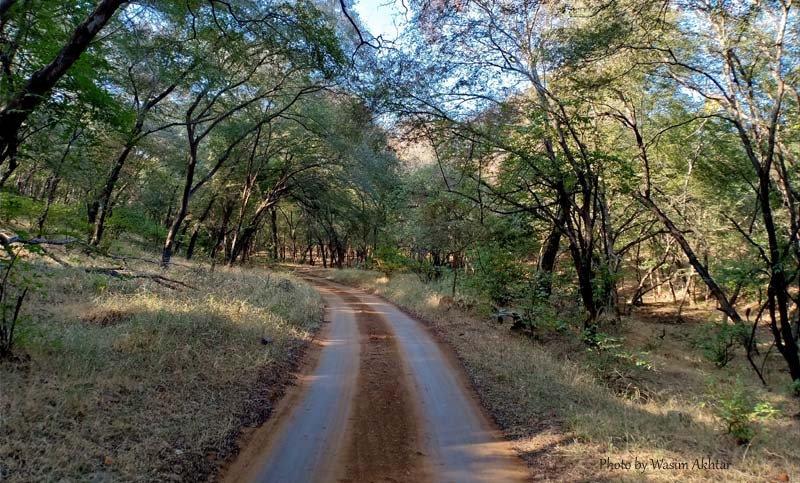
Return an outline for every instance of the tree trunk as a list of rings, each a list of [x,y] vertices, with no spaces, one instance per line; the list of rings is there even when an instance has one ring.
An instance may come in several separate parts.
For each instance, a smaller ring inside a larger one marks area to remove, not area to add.
[[[193,126],[187,126],[189,142],[189,158],[185,175],[184,185],[178,210],[175,219],[171,225],[163,247],[161,263],[162,267],[167,267],[171,259],[179,230],[188,213],[189,204],[192,192],[193,179],[197,163],[198,148],[197,144],[193,140]]]
[[[18,168],[19,164],[17,156],[17,145],[15,140],[13,145],[6,148],[6,156],[8,160],[8,165],[6,169],[0,177],[0,188],[2,188],[6,182],[14,172]],[[0,167],[3,163],[2,158],[3,154],[0,154]]]
[[[192,258],[198,236],[203,223],[204,223],[210,213],[216,199],[216,195],[211,197],[210,201],[195,225],[187,247],[185,256],[187,260]]]
[[[593,287],[594,277],[591,254],[584,253],[579,247],[571,244],[570,248],[573,260],[577,273],[579,285],[579,292],[585,309],[587,313],[587,318],[584,324],[586,329],[593,330],[598,314],[598,309],[595,300]]]
[[[51,206],[55,199],[58,185],[62,178],[57,175],[52,177],[48,181],[48,187],[45,208],[38,221],[37,237],[42,237],[44,228]]]
[[[94,210],[94,217],[91,208],[89,212],[89,221],[94,224],[90,245],[97,246],[100,244],[104,230],[105,222],[109,213],[112,195],[120,174],[129,155],[133,148],[133,144],[128,144],[118,156],[113,167],[108,176],[105,184],[97,199],[92,202]]]
[[[271,235],[272,239],[272,261],[274,262],[278,260],[279,247],[277,219],[277,211],[274,205],[270,210]]]
[[[233,205],[227,202],[224,206],[222,220],[216,232],[216,236],[210,253],[210,257],[213,261],[216,257],[217,252],[219,248],[224,242],[225,234],[233,212]]]
[[[341,244],[339,240],[337,239],[335,244],[337,256],[337,268],[342,270],[345,257],[345,247]]]
[[[193,231],[189,242],[187,246],[185,257],[187,260],[191,260],[195,249],[197,240],[199,235],[201,225],[198,224]]]
[[[550,297],[552,289],[552,277],[555,267],[560,246],[561,235],[561,228],[554,225],[543,246],[542,254],[539,261],[539,272],[543,275],[539,283],[539,288],[544,298]],[[558,223],[563,224],[565,221],[563,215],[559,215]]]

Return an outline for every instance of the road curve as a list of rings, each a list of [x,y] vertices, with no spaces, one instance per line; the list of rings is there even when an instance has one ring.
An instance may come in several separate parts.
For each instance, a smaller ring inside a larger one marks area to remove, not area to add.
[[[527,470],[476,403],[460,368],[457,367],[423,326],[386,301],[348,287],[314,278],[310,279],[323,294],[331,322],[320,338],[322,342],[317,361],[294,395],[284,401],[273,421],[258,431],[269,433],[252,439],[240,458],[229,469],[222,481],[274,482],[366,481],[347,469],[353,467],[353,439],[360,435],[357,429],[364,411],[355,411],[353,401],[363,401],[372,385],[356,384],[363,379],[364,371],[374,371],[374,367],[361,367],[362,378],[359,379],[359,355],[368,351],[366,344],[375,336],[364,336],[364,316],[381,320],[390,333],[407,377],[397,383],[408,395],[420,440],[409,444],[415,456],[406,477],[398,478],[397,473],[382,475],[373,472],[367,481],[506,482],[527,480]],[[361,364],[375,364],[374,359],[362,359]],[[395,448],[384,449],[394,455]]]

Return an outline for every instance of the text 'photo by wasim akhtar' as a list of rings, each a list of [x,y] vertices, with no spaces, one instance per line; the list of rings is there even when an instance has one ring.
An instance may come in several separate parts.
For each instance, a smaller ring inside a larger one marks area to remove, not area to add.
[[[233,483],[800,482],[800,2],[787,0],[0,0],[0,483]]]

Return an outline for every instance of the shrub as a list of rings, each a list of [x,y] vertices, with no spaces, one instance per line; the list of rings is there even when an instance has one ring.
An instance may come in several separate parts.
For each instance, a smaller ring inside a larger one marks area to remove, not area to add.
[[[623,350],[624,346],[622,337],[615,337],[605,333],[586,330],[583,335],[584,339],[587,343],[589,352],[598,356],[597,358],[605,370],[612,369],[618,370],[623,369],[629,370],[636,369],[653,370],[653,365],[646,352],[637,352],[635,353]]]
[[[164,226],[145,215],[137,211],[120,206],[114,209],[106,224],[106,230],[111,233],[117,236],[122,233],[128,233],[140,236],[146,241],[151,242],[157,242],[166,237],[167,230]]]
[[[492,244],[473,250],[472,256],[476,270],[475,274],[468,279],[468,286],[476,292],[486,296],[494,304],[502,306],[519,297],[524,291],[526,279],[526,274],[522,265],[518,263],[514,254],[496,244]]]
[[[29,289],[33,282],[27,274],[29,268],[25,262],[21,261],[19,254],[8,247],[4,252],[4,257],[0,258],[0,359],[6,358],[12,355],[18,323],[20,319],[20,311]],[[35,251],[39,247],[33,247]]]
[[[726,426],[726,431],[737,439],[738,444],[745,444],[751,441],[756,433],[755,423],[780,415],[780,411],[767,402],[756,401],[752,393],[747,390],[738,379],[733,385],[723,386],[725,385],[713,384],[723,389],[710,392],[708,401],[704,405],[710,406],[715,415],[721,419]]]
[[[736,347],[745,344],[750,335],[749,330],[746,326],[739,324],[726,324],[718,325],[716,323],[712,329],[712,334],[701,343],[704,355],[708,360],[712,362],[719,368],[725,367],[735,356],[734,351]]]
[[[399,272],[409,267],[411,261],[396,248],[382,247],[376,250],[374,257],[374,263],[376,264],[378,271],[388,276],[395,272]]]

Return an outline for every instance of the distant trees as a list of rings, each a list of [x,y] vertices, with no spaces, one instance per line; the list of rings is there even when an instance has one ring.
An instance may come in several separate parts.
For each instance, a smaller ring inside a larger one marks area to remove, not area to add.
[[[15,226],[45,235],[51,230],[86,238],[89,245],[103,249],[125,234],[147,244],[161,243],[162,263],[166,268],[177,249],[195,257],[199,247],[230,264],[243,261],[265,242],[278,255],[279,202],[291,212],[312,214],[320,227],[333,224],[350,227],[349,212],[325,205],[335,192],[367,201],[372,175],[386,171],[393,158],[382,153],[386,143],[377,136],[371,113],[348,92],[350,63],[370,55],[364,48],[349,56],[366,34],[357,33],[358,18],[350,11],[343,21],[341,7],[309,2],[192,1],[188,2],[55,2],[41,0],[0,2],[0,58],[2,69],[0,176],[15,183],[5,188],[0,201],[13,212],[15,203],[31,203],[30,224]],[[380,169],[362,169],[357,180],[345,173],[371,163],[384,163]],[[341,233],[339,252],[349,250],[347,233]],[[259,236],[268,225],[271,236],[262,241]],[[107,35],[96,35],[107,25]],[[318,215],[328,209],[332,216]]]
[[[433,72],[439,82],[429,83],[430,90],[407,88],[409,94],[400,109],[411,111],[418,122],[440,125],[431,131],[437,136],[467,142],[469,147],[456,154],[460,168],[477,187],[452,186],[448,187],[480,203],[484,202],[467,192],[482,193],[492,200],[488,207],[496,213],[526,212],[550,227],[538,265],[543,272],[542,289],[547,293],[561,240],[565,240],[576,273],[580,296],[587,314],[586,329],[591,329],[603,309],[614,310],[616,299],[614,282],[617,254],[606,174],[615,170],[614,159],[605,153],[601,133],[592,119],[592,93],[576,85],[578,63],[586,58],[598,63],[610,56],[607,52],[628,35],[613,18],[624,11],[621,7],[592,17],[580,8],[566,15],[576,31],[565,32],[557,18],[563,13],[540,2],[505,3],[489,1],[454,6],[447,3],[423,3],[417,14],[418,41],[431,47],[415,55],[432,59],[423,72]],[[577,38],[588,33],[596,37],[592,45],[584,45],[585,51],[577,53],[567,49],[579,47]],[[414,80],[400,78],[400,83]]]

